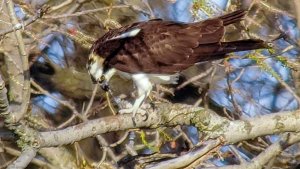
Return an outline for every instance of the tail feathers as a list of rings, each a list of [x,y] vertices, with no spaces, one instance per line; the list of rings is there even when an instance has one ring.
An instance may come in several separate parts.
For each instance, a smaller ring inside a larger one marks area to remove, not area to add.
[[[235,23],[241,21],[247,13],[247,11],[243,10],[238,10],[231,13],[221,16],[218,18],[222,19],[223,23],[224,26],[229,25],[233,23]]]
[[[242,51],[258,49],[266,48],[270,48],[271,46],[267,43],[261,40],[249,39],[245,40],[242,40],[230,42],[221,42],[221,49],[223,49],[222,53],[223,52],[226,53]]]
[[[192,62],[196,61],[197,62],[210,61],[224,58],[226,57],[228,53],[243,51],[258,49],[271,48],[272,46],[265,42],[261,40],[258,40],[248,39],[246,40],[241,40],[229,42],[221,42],[217,43],[205,44],[200,45],[195,49],[194,53],[195,53],[194,57],[190,60],[188,61]]]

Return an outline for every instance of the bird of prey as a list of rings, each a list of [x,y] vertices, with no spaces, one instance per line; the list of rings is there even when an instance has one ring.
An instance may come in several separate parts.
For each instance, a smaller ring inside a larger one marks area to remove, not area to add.
[[[133,113],[133,118],[141,105],[152,89],[153,84],[173,84],[177,82],[179,72],[199,62],[210,61],[225,58],[228,53],[269,47],[263,40],[250,39],[227,42],[223,42],[222,39],[225,33],[225,26],[241,21],[247,12],[242,9],[237,11],[214,18],[194,23],[182,23],[171,21],[166,21],[159,19],[150,20],[145,22],[138,22],[133,24],[109,31],[95,42],[91,48],[87,66],[88,71],[93,81],[100,83],[103,89],[107,89],[108,83],[112,76],[117,73],[122,76],[132,79],[137,90],[138,95],[132,107],[128,109],[123,109],[118,112],[123,113]]]

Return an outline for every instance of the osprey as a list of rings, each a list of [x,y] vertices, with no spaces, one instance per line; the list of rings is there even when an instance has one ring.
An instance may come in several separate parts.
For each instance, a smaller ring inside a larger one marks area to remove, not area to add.
[[[152,89],[153,83],[158,84],[173,84],[177,82],[179,72],[199,62],[210,61],[225,58],[227,53],[241,51],[263,48],[268,48],[267,44],[261,40],[250,39],[227,42],[221,42],[225,32],[225,26],[241,21],[247,12],[243,10],[239,10],[216,18],[194,23],[180,23],[172,21],[164,21],[160,19],[156,19],[144,22],[139,22],[110,31],[96,41],[92,46],[87,65],[88,72],[94,82],[99,82],[104,90],[108,89],[108,82],[113,75],[117,73],[128,78],[132,79],[137,90],[138,96],[131,109],[123,109],[118,112],[122,113],[133,113],[134,117],[139,108],[147,97]]]

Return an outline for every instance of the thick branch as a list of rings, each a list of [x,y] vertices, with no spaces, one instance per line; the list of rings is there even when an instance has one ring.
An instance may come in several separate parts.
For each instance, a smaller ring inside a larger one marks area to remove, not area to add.
[[[135,119],[134,123],[132,119],[131,114],[122,115],[106,117],[95,120],[91,120],[87,122],[61,130],[58,131],[44,132],[39,133],[38,141],[41,147],[48,147],[69,144],[75,141],[81,140],[85,138],[112,131],[117,131],[135,128],[147,127],[152,128],[156,128],[164,124],[172,126],[179,124],[188,124],[194,113],[199,112],[203,110],[202,108],[193,108],[192,106],[176,105],[162,105],[159,109],[160,113],[150,112],[147,120],[143,120],[144,118],[138,115]],[[186,117],[183,117],[184,113]],[[182,119],[186,118],[186,120]]]
[[[20,58],[21,56],[22,66],[22,72],[24,76],[24,81],[22,82],[23,86],[22,95],[22,102],[20,108],[16,111],[14,113],[12,117],[13,118],[9,120],[10,123],[14,123],[17,122],[23,117],[27,110],[29,104],[30,94],[30,88],[29,73],[29,69],[28,56],[25,49],[25,44],[24,44],[22,35],[20,30],[14,30],[18,46],[19,52]],[[11,0],[7,0],[6,2],[9,15],[11,22],[14,27],[20,24],[16,16],[14,9],[14,5],[12,1]]]
[[[36,142],[40,144],[41,147],[47,147],[68,144],[89,137],[104,133],[135,128],[140,128],[144,127],[151,128],[156,128],[160,126],[189,125],[194,125],[201,131],[206,132],[207,138],[205,139],[211,138],[213,139],[222,136],[227,144],[232,144],[244,140],[252,139],[261,136],[286,132],[297,132],[300,127],[300,110],[292,112],[285,112],[267,115],[259,117],[242,120],[231,121],[219,116],[210,110],[206,110],[202,108],[197,108],[190,106],[179,104],[159,104],[156,112],[150,111],[147,120],[143,120],[143,118],[139,116],[135,117],[135,122],[132,121],[131,115],[120,115],[91,120],[87,122],[58,131],[54,131],[37,133],[38,135]]]

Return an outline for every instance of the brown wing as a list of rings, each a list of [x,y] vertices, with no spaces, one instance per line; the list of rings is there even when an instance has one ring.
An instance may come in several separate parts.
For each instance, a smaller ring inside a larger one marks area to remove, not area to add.
[[[120,29],[110,31],[96,42],[92,49],[99,55],[106,58],[105,66],[110,66],[122,71],[132,73],[137,73],[141,72],[146,73],[160,73],[169,74],[184,70],[197,62],[218,59],[224,57],[226,53],[235,51],[251,49],[251,48],[240,47],[220,42],[224,34],[224,26],[241,20],[245,14],[245,11],[240,10],[217,18],[208,20],[201,22],[189,24],[179,23],[169,21],[155,20],[144,22],[136,23],[132,25],[124,27]],[[136,36],[125,38],[119,38],[115,40],[109,40],[127,33],[137,28],[141,31]],[[246,41],[243,45],[258,46],[255,42],[250,42]]]
[[[224,32],[224,28],[220,19],[216,19],[212,20],[208,20],[197,24],[186,24],[167,21],[154,21],[141,23],[130,29],[137,27],[142,31],[135,37],[124,40],[122,46],[116,55],[109,60],[109,64],[117,69],[125,72],[136,73],[140,72],[149,73],[172,73],[180,71],[190,66],[195,63],[183,63],[193,55],[195,48],[202,44],[219,42],[223,36]]]

